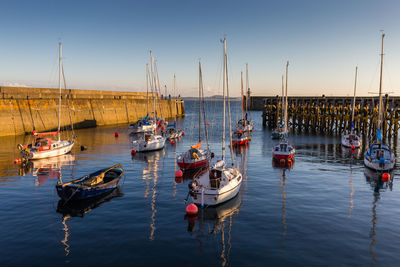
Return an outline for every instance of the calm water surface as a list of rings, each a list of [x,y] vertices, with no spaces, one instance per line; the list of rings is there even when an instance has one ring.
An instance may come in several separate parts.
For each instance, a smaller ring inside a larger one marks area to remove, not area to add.
[[[195,221],[185,220],[185,201],[188,180],[175,182],[174,175],[176,155],[187,150],[190,145],[197,143],[196,110],[193,102],[186,101],[187,116],[179,122],[187,135],[173,146],[168,143],[163,151],[130,156],[130,138],[125,126],[77,130],[78,142],[71,154],[59,158],[34,162],[29,170],[22,170],[12,162],[18,155],[16,144],[28,141],[29,137],[0,138],[0,265],[106,265],[110,264],[146,266],[163,265],[219,266],[312,265],[336,266],[341,265],[397,265],[400,259],[400,193],[396,169],[392,183],[380,183],[365,171],[361,159],[349,160],[349,153],[341,149],[339,137],[325,137],[302,134],[290,137],[297,150],[294,168],[286,171],[272,167],[271,149],[275,143],[270,137],[271,131],[261,127],[261,112],[251,112],[255,127],[251,143],[247,148],[235,151],[245,179],[240,193],[234,200],[220,206],[203,210]],[[116,163],[122,163],[126,173],[120,188],[109,195],[73,206],[59,206],[55,186],[59,173],[64,182]],[[209,102],[210,144],[218,159],[221,154],[221,102]],[[232,105],[234,120],[238,119],[239,102]],[[87,145],[87,151],[80,151],[80,145]],[[120,133],[119,138],[113,138],[116,130]]]

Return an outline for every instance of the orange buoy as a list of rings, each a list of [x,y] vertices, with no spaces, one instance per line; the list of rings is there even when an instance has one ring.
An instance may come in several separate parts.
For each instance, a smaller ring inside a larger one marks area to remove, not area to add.
[[[135,150],[131,150],[131,154],[133,157],[136,153],[136,151]]]
[[[388,182],[390,179],[390,174],[388,173],[384,173],[383,172],[382,177],[383,182]]]
[[[186,208],[186,213],[189,215],[196,215],[198,212],[198,207],[194,204],[189,204]]]
[[[210,125],[210,123],[208,122],[206,122],[206,125]]]
[[[183,177],[183,173],[182,170],[176,170],[175,173],[175,177],[179,178]]]
[[[180,135],[184,136],[185,134],[182,130],[182,134]]]
[[[170,144],[171,142],[171,145],[173,145],[175,144],[175,141],[171,140]]]
[[[116,136],[114,137],[119,137],[119,133],[117,132],[116,131],[114,135]]]

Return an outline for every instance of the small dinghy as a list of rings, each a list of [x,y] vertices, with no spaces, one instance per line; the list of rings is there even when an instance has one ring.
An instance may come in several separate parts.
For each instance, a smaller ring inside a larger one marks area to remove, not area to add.
[[[108,192],[116,188],[118,184],[124,173],[124,171],[120,163],[116,165],[108,168],[102,169],[93,173],[72,181],[63,184],[61,180],[57,183],[56,187],[59,197],[66,201],[84,199],[100,195]]]

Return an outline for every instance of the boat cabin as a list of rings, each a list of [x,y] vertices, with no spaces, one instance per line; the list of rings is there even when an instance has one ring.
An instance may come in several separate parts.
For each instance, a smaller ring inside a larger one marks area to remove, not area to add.
[[[35,144],[34,146],[40,151],[47,150],[51,149],[52,145],[52,141],[51,138],[38,138],[35,140]]]
[[[211,169],[209,173],[210,184],[211,188],[216,189],[218,189],[220,186],[222,174],[222,171],[218,169]]]

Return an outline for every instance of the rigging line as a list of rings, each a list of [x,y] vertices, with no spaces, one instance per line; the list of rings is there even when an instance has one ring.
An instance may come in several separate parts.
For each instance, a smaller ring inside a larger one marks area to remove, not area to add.
[[[67,93],[67,89],[66,78],[64,72],[63,64],[62,63],[61,70],[62,68],[62,73],[64,85],[65,95],[66,101],[67,103],[70,122],[72,134],[74,139],[75,139],[76,136],[75,135],[73,123],[71,113],[71,111],[69,97],[68,98],[69,94]]]

